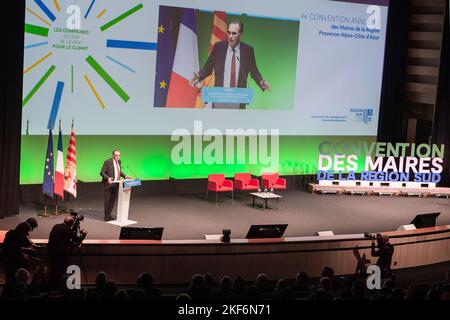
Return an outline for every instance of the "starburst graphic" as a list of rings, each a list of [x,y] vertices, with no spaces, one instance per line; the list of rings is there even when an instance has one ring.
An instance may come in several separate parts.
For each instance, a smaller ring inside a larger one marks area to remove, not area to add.
[[[53,97],[48,95],[40,95],[39,100],[48,99],[48,104],[51,108],[47,126],[53,126],[62,102],[67,97],[75,99],[81,90],[89,92],[101,109],[106,110],[108,105],[103,97],[109,98],[118,97],[122,103],[126,104],[131,98],[127,89],[128,82],[122,80],[118,74],[118,70],[132,74],[136,74],[138,69],[134,65],[133,54],[121,58],[115,57],[116,50],[156,50],[156,43],[116,38],[117,34],[129,34],[125,32],[120,33],[121,28],[133,21],[133,16],[141,14],[144,7],[142,0],[104,9],[104,2],[93,0],[80,2],[75,0],[26,0],[25,43],[24,47],[26,56],[23,74],[25,83],[31,86],[24,93],[22,108],[30,107],[37,103],[30,103],[45,86],[47,92],[50,85],[56,81],[56,86]],[[73,22],[82,26],[78,28],[68,25]],[[116,12],[125,6],[130,6],[121,12]],[[26,58],[29,51],[32,58]],[[67,92],[63,95],[65,83]],[[111,92],[104,92],[107,88]]]

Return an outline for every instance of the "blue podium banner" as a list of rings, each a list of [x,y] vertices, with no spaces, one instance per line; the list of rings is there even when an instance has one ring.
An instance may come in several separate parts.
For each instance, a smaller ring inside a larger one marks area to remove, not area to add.
[[[249,88],[238,88],[216,87],[203,87],[201,96],[204,103],[221,103],[244,104],[248,104],[252,102],[253,98],[253,89]]]
[[[130,189],[131,187],[140,186],[141,184],[141,180],[137,179],[133,180],[124,181],[124,189]]]

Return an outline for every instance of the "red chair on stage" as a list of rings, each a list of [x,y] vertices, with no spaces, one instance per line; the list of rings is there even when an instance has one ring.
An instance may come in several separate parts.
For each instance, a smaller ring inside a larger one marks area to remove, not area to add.
[[[212,191],[216,193],[216,206],[217,204],[217,199],[218,193],[223,192],[231,192],[232,198],[232,203],[233,201],[233,181],[231,180],[226,180],[224,176],[224,174],[212,174],[208,175],[208,182],[206,196],[205,200],[207,201],[208,197],[208,191]]]
[[[262,174],[262,186],[263,188],[267,188],[269,190],[273,189],[276,190],[285,190],[286,188],[286,179],[282,178],[280,178],[278,173],[264,173],[266,174]]]
[[[250,173],[236,173],[234,177],[234,184],[235,190],[240,190],[242,195],[242,192],[247,191],[258,191],[259,187],[259,183],[258,179],[254,178],[252,178]]]

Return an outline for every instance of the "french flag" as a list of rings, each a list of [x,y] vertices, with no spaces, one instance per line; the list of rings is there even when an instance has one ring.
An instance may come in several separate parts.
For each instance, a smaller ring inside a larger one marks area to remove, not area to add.
[[[194,73],[198,72],[199,68],[198,42],[197,39],[195,13],[194,9],[187,9],[183,8],[181,12],[181,18],[179,32],[168,92],[166,103],[166,107],[177,107],[194,108],[196,104],[198,89],[190,85],[190,80],[194,77]]]
[[[54,194],[57,195],[63,199],[64,197],[64,172],[63,153],[62,140],[62,136],[61,127],[59,130],[58,147],[57,146],[56,166],[54,184]]]

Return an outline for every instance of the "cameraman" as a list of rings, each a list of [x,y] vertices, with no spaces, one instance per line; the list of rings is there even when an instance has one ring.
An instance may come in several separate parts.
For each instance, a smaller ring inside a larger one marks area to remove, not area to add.
[[[382,277],[391,277],[391,266],[392,258],[394,251],[393,245],[389,243],[389,237],[386,235],[377,234],[376,238],[377,246],[375,244],[375,239],[372,238],[371,253],[372,257],[379,257],[376,264],[381,268]],[[378,247],[378,250],[375,248]]]
[[[70,259],[72,248],[80,246],[87,234],[85,230],[79,230],[79,221],[82,219],[72,216],[66,216],[63,223],[55,225],[50,232],[48,244],[48,251],[50,266],[50,284],[51,288],[60,288],[61,283],[60,282],[63,276],[66,272],[66,269]]]

